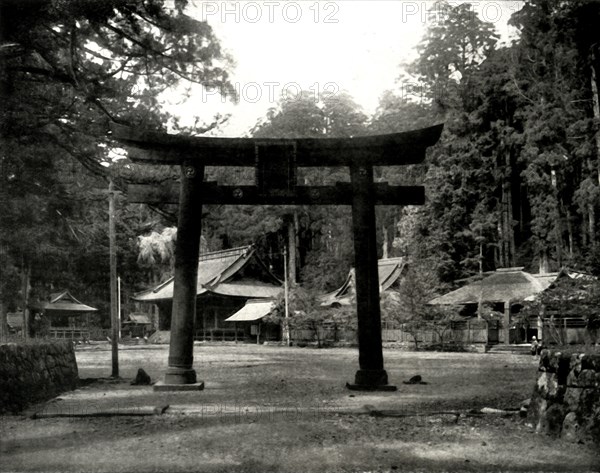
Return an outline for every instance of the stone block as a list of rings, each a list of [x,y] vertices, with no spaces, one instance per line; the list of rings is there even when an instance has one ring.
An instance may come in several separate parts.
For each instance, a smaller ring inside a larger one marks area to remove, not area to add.
[[[67,367],[63,367],[61,370],[62,374],[65,379],[77,379],[77,377],[76,373],[74,373],[72,369]]]
[[[561,432],[564,419],[567,413],[567,408],[562,404],[557,403],[548,406],[544,413],[543,412],[539,419],[536,428],[536,432],[546,434],[557,438]]]
[[[567,387],[563,400],[564,404],[568,407],[569,411],[575,412],[579,409],[580,399],[583,388],[577,387]]]
[[[548,406],[548,401],[542,398],[538,393],[534,393],[531,400],[527,413],[527,424],[534,428],[535,428],[538,423],[540,419],[545,413]]]
[[[578,421],[574,412],[569,412],[565,417],[562,425],[561,438],[570,442],[577,442],[580,438],[580,426]]]
[[[595,443],[600,445],[600,405],[594,411],[592,415],[589,420],[589,424],[587,428],[587,431],[591,438]]]
[[[569,373],[570,369],[569,370],[571,359],[570,355],[566,355],[561,352],[550,352],[548,366],[546,370],[547,372],[556,373],[558,377],[558,384],[566,384],[567,377]]]
[[[570,370],[571,372],[575,371],[574,376],[578,375],[581,370],[581,355],[579,354],[572,354],[570,360]]]
[[[576,387],[578,386],[577,381],[577,377],[579,373],[575,368],[572,368],[567,376],[566,385],[570,387]],[[571,365],[572,367],[572,362]]]
[[[548,369],[550,364],[550,352],[548,349],[544,349],[540,352],[539,371],[545,372],[549,370]]]
[[[536,388],[542,398],[549,400],[554,400],[561,401],[565,391],[565,387],[559,385],[558,380],[558,375],[555,373],[543,372],[539,374],[537,383]]]
[[[591,388],[600,387],[600,374],[595,372],[594,370],[588,369],[583,369],[576,378],[577,386],[587,388]]]
[[[564,399],[564,403],[568,408],[568,410],[575,413],[580,424],[587,423],[592,414],[600,405],[600,390],[596,388],[568,387],[565,393]]]
[[[45,358],[45,362],[47,367],[50,369],[54,368],[56,365],[54,357],[50,355],[47,355]]]
[[[581,359],[582,369],[590,369],[600,373],[600,354],[580,354]]]

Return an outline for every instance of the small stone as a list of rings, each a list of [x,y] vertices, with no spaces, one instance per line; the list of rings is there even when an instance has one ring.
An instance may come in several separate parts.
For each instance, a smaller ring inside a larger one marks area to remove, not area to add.
[[[135,380],[131,382],[131,385],[150,385],[151,383],[151,379],[149,375],[141,368],[139,368],[136,376]]]
[[[423,381],[421,375],[414,375],[416,376],[412,376],[408,381],[404,381],[404,384],[427,384],[427,383]]]

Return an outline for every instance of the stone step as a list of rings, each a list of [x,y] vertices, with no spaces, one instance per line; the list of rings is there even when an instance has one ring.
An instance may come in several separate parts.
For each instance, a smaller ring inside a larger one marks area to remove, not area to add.
[[[525,344],[517,345],[510,345],[499,344],[495,345],[489,346],[488,353],[505,353],[530,355],[531,353],[530,345],[523,345]]]

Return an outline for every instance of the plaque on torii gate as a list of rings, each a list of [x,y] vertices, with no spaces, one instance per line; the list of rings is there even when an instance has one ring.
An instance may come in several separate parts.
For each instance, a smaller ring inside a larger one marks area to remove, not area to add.
[[[178,203],[178,236],[175,246],[175,269],[169,359],[164,381],[155,385],[155,389],[202,389],[204,383],[198,382],[193,367],[193,346],[202,204],[265,205],[351,205],[354,243],[359,359],[359,365],[354,382],[346,384],[350,389],[369,390],[396,390],[389,384],[383,361],[375,213],[375,205],[423,205],[425,198],[423,186],[395,186],[373,182],[373,167],[417,164],[424,161],[426,149],[437,142],[443,129],[441,125],[395,134],[342,138],[267,139],[194,137],[142,131],[118,124],[111,124],[113,137],[124,145],[133,161],[152,164],[179,165],[182,171],[179,190],[167,186],[131,185],[128,190],[129,202],[158,203]],[[297,167],[330,167],[349,167],[351,183],[339,183],[333,186],[298,186],[296,180]],[[256,169],[256,181],[254,186],[223,186],[213,182],[204,182],[204,166],[248,166]]]

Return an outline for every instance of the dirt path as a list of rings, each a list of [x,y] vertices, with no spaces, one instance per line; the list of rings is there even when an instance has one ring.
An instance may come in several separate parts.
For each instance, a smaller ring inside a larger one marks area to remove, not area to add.
[[[46,405],[46,411],[79,413],[170,405],[163,415],[140,417],[71,417],[36,419],[8,416],[1,418],[0,471],[63,471],[67,472],[142,471],[347,472],[374,471],[599,471],[600,459],[592,446],[568,444],[533,434],[518,417],[438,415],[434,412],[485,407],[513,407],[530,394],[536,365],[528,356],[386,352],[386,365],[391,379],[399,385],[398,393],[358,393],[346,391],[344,384],[354,373],[357,353],[349,349],[320,350],[241,346],[196,346],[197,369],[207,388],[201,393],[155,393],[148,387],[131,386],[127,383],[93,383]],[[140,365],[156,380],[166,364],[167,349],[163,348],[124,349],[120,354],[122,375],[132,378]],[[110,351],[86,350],[77,353],[81,377],[107,376],[110,365]],[[365,405],[412,414],[407,417],[375,417],[368,414]],[[428,385],[403,385],[400,381],[420,373]]]

